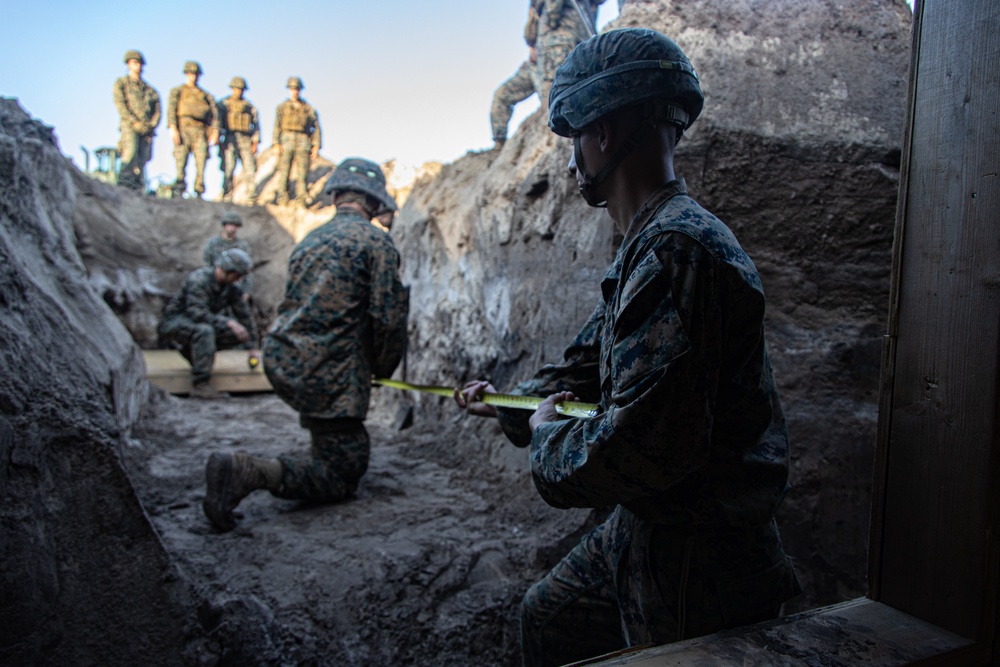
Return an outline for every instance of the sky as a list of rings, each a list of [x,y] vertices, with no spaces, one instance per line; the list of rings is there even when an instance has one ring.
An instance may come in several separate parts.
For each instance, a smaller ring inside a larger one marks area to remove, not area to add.
[[[229,81],[237,75],[248,79],[246,97],[258,107],[263,130],[261,148],[270,147],[276,106],[287,97],[287,78],[299,75],[305,84],[302,97],[317,109],[323,133],[321,156],[335,163],[351,155],[415,166],[427,161],[451,162],[468,152],[493,146],[488,114],[494,89],[515,72],[528,53],[522,38],[528,0],[354,0],[226,1],[120,2],[105,0],[36,0],[5,3],[3,38],[0,42],[0,96],[17,98],[31,116],[54,127],[62,152],[82,168],[86,164],[83,151],[117,144],[119,118],[112,99],[113,81],[127,73],[122,57],[128,49],[141,50],[147,63],[142,77],[160,92],[163,114],[146,174],[152,183],[173,181],[176,172],[165,117],[169,89],[184,83],[183,66],[188,59],[200,62],[204,73],[199,84],[218,99],[230,94]],[[221,189],[220,165],[213,147],[206,169],[206,198],[215,198]],[[539,106],[534,96],[516,108],[510,131]],[[617,1],[606,0],[598,16],[599,28],[618,15]],[[190,160],[187,181],[190,189],[195,168]]]

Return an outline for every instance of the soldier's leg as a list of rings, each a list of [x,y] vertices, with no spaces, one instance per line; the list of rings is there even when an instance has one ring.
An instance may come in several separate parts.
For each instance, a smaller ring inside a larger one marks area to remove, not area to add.
[[[295,201],[301,205],[308,205],[309,199],[307,184],[307,177],[309,172],[310,160],[311,142],[307,135],[303,134],[296,149],[294,159],[293,170],[296,185],[295,190]]]
[[[288,200],[288,180],[294,154],[294,135],[291,133],[283,133],[281,140],[282,152],[278,162],[276,188],[277,194],[276,203],[280,205],[287,204]]]
[[[194,153],[196,173],[193,189],[200,196],[204,193],[205,189],[204,180],[204,172],[208,156],[208,148],[207,129],[202,127],[196,127],[191,131],[192,139],[192,149]]]
[[[540,581],[532,586],[523,599],[520,610],[520,623],[523,664],[527,667],[562,665],[620,649],[625,646],[611,567],[606,557],[609,529],[607,521],[590,533]]]
[[[240,159],[242,166],[241,178],[245,185],[249,203],[253,204],[256,203],[256,160],[252,148],[252,141],[250,137],[243,135],[237,135]]]
[[[232,201],[234,185],[234,175],[237,157],[237,147],[234,141],[230,137],[220,148],[223,156],[222,160],[223,164],[223,201],[228,202]]]
[[[152,147],[153,135],[143,135],[138,138],[138,153],[136,159],[136,177],[138,180],[138,189],[145,190],[146,182],[146,166],[152,158]]]
[[[174,147],[173,154],[175,159],[177,175],[175,182],[172,188],[174,197],[179,197],[183,195],[186,189],[185,173],[188,157],[191,151],[190,147],[187,143],[183,132],[181,134],[181,144]]]
[[[271,492],[276,496],[288,499],[300,499],[318,502],[334,502],[342,500],[355,492],[359,480],[367,470],[370,451],[370,440],[362,421],[357,419],[342,419],[330,420],[301,417],[301,424],[310,430],[312,442],[310,459],[287,456],[278,457],[283,466],[282,482],[278,490]]]
[[[515,105],[525,100],[536,91],[531,77],[532,63],[525,61],[514,75],[502,83],[494,95],[490,115],[493,140],[498,143],[505,141],[507,137],[508,127]]]
[[[120,185],[133,189],[139,189],[139,184],[137,164],[139,155],[139,145],[141,138],[132,128],[130,124],[123,123],[121,127],[121,137],[119,142],[121,166],[118,181]]]
[[[197,323],[192,325],[188,346],[190,351],[190,360],[192,368],[192,379],[194,386],[204,384],[209,381],[214,363],[214,358],[217,350],[216,343],[216,330],[211,324]]]

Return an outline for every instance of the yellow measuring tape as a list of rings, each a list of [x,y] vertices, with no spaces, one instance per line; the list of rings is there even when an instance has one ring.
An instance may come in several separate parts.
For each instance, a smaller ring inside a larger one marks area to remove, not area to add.
[[[485,404],[509,408],[529,410],[535,411],[544,399],[539,397],[492,393],[484,393],[478,397]],[[413,384],[389,379],[378,378],[371,381],[375,384],[403,390],[411,390],[434,394],[453,398],[455,389],[451,387]],[[598,406],[594,404],[568,401],[556,404],[556,412],[563,415],[580,418],[589,418],[598,415]]]

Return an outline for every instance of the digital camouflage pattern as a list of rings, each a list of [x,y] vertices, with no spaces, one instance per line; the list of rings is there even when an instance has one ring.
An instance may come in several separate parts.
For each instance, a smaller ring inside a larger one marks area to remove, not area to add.
[[[288,199],[288,182],[290,174],[294,168],[296,199],[304,202],[307,197],[307,187],[306,183],[311,157],[311,152],[314,148],[318,151],[322,146],[322,137],[320,124],[315,109],[304,100],[296,101],[288,98],[277,107],[273,139],[273,143],[282,147],[277,170],[277,183],[278,203],[285,203]]]
[[[321,420],[301,418],[302,426],[311,430],[311,449],[309,458],[287,455],[278,456],[283,468],[281,485],[271,493],[279,498],[309,500],[315,502],[335,502],[345,499],[356,491],[359,481],[367,470],[370,454],[370,438],[361,420],[351,419]]]
[[[177,170],[177,176],[173,189],[176,196],[182,194],[186,188],[186,167],[189,156],[193,154],[195,163],[196,173],[193,191],[199,194],[204,193],[204,170],[208,155],[210,131],[218,131],[220,127],[217,105],[212,95],[197,85],[184,84],[171,89],[168,101],[168,128],[177,128],[181,138],[181,144],[175,145],[173,153]]]
[[[152,155],[152,144],[161,114],[160,98],[158,92],[143,80],[124,76],[116,80],[113,89],[113,100],[120,117],[120,130],[119,153],[121,164],[119,182],[123,186],[137,190],[142,189],[144,185],[144,170]]]
[[[500,87],[495,91],[491,107],[490,116],[492,135],[495,142],[505,141],[507,137],[509,124],[515,105],[529,98],[532,94],[536,94],[535,75],[537,70],[536,65],[529,60],[525,60],[514,75],[502,83]]]
[[[201,267],[188,275],[177,294],[168,302],[157,331],[162,339],[180,345],[182,354],[191,362],[194,384],[200,384],[209,380],[216,350],[233,348],[252,349],[259,347],[256,326],[248,306],[242,300],[242,290],[235,285],[221,284],[216,281],[214,267]],[[229,319],[234,319],[244,326],[250,334],[249,340],[243,344],[239,342],[226,324]]]
[[[765,301],[757,271],[729,228],[687,196],[682,179],[662,185],[632,220],[622,246],[601,285],[603,298],[565,354],[564,364],[546,366],[514,393],[543,396],[559,391],[573,391],[582,401],[599,403],[602,414],[587,420],[566,419],[541,425],[531,435],[524,411],[500,410],[501,426],[515,444],[529,445],[533,481],[542,498],[555,507],[616,507],[611,516],[526,595],[521,612],[526,664],[557,664],[627,646],[669,642],[776,615],[782,602],[800,591],[790,562],[784,554],[773,515],[788,489],[789,444],[786,427],[765,345],[763,326]]]
[[[231,241],[229,241],[219,235],[208,240],[203,249],[203,261],[206,266],[215,266],[217,259],[222,252],[228,250],[235,248],[241,250],[252,257],[249,244],[245,239],[237,237]],[[238,280],[236,284],[243,293],[252,295],[254,286],[253,273],[249,273]]]
[[[247,183],[251,202],[255,199],[256,191],[255,181],[256,171],[255,147],[260,143],[260,129],[258,109],[247,100],[227,96],[218,102],[218,115],[221,133],[219,143],[223,175],[223,201],[231,201],[235,184],[234,175],[237,161],[242,162],[244,179]]]
[[[276,318],[264,344],[265,370],[278,396],[305,417],[325,419],[364,419],[367,413],[372,377],[389,377],[401,359],[405,346],[409,295],[398,279],[399,256],[390,236],[348,208],[306,236],[291,253],[284,297],[278,306]]]

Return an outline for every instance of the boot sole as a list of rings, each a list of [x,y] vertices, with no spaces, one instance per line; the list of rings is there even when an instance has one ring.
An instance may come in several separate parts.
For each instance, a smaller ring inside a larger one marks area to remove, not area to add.
[[[226,509],[229,499],[228,489],[233,475],[232,457],[213,452],[209,458],[206,468],[206,495],[203,501],[203,511],[216,528],[223,532],[229,532],[237,526],[231,511]],[[218,502],[211,502],[214,497]]]

